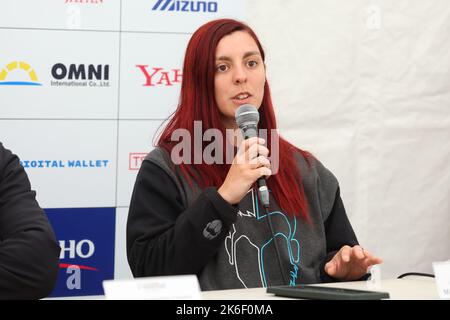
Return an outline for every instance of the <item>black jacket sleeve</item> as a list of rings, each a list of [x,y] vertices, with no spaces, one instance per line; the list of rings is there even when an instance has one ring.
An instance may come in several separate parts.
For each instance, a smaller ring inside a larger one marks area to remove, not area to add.
[[[0,299],[34,299],[46,297],[53,290],[57,277],[59,268],[58,264],[60,250],[53,231],[45,214],[38,204],[35,198],[35,192],[31,188],[27,175],[20,163],[18,157],[14,155],[0,143]]]
[[[320,275],[323,282],[333,282],[338,280],[326,274],[324,267],[327,262],[331,260],[338,251],[345,245],[352,246],[358,245],[358,241],[353,229],[347,216],[340,194],[340,190],[338,186],[336,193],[334,203],[330,213],[325,223],[326,242],[327,248],[327,254],[320,266]],[[365,279],[367,277],[364,277],[359,280]]]
[[[237,220],[237,209],[224,200],[213,187],[206,188],[191,205],[186,208],[182,202],[180,193],[172,177],[156,164],[146,160],[142,165],[137,177],[130,205],[127,226],[127,258],[134,277],[183,274],[198,274],[214,255],[223,242],[229,228]],[[211,237],[210,230],[215,230],[218,234]]]

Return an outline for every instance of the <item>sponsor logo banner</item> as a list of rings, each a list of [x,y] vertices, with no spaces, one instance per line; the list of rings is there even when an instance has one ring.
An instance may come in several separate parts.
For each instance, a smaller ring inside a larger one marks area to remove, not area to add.
[[[102,284],[103,280],[114,279],[115,226],[115,208],[60,208],[56,209],[44,209],[54,230],[61,249],[58,281],[51,297],[67,296],[104,295]]]

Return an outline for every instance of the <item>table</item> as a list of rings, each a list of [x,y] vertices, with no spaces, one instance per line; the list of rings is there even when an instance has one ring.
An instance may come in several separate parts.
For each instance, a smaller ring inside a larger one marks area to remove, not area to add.
[[[358,281],[321,284],[319,286],[339,287],[353,289],[381,291],[389,292],[391,300],[430,300],[439,298],[434,278],[414,276],[398,279],[389,279],[381,280],[379,284],[376,288],[369,288],[367,281]],[[207,300],[266,300],[293,299],[291,298],[280,297],[266,293],[266,288],[252,288],[250,289],[234,289],[228,290],[206,291],[202,292],[202,299]]]

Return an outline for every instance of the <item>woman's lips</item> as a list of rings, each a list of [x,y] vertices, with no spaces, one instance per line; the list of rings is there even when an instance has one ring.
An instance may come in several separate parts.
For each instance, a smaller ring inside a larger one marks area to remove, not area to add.
[[[251,97],[250,95],[249,97],[248,97],[244,99],[238,99],[234,98],[230,100],[232,100],[234,104],[239,105],[247,104],[250,103]]]
[[[251,98],[252,96],[248,93],[241,93],[235,96],[230,100],[232,100],[234,104],[239,105],[250,103]],[[244,97],[246,98],[241,98]]]

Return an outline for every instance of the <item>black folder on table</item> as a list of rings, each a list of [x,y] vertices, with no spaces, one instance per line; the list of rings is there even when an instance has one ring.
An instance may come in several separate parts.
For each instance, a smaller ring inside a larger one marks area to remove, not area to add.
[[[389,299],[389,293],[385,292],[341,288],[312,285],[299,285],[295,286],[276,286],[268,287],[266,293],[272,293],[279,296],[304,299],[327,300],[370,300]]]

